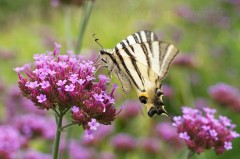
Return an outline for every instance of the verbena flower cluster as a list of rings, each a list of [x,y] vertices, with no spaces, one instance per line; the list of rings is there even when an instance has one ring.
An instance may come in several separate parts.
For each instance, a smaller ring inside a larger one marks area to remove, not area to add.
[[[135,138],[128,134],[120,133],[122,134],[118,134],[113,137],[111,141],[111,143],[114,149],[118,150],[119,151],[132,151],[136,148],[137,144],[137,142]]]
[[[47,140],[53,140],[55,136],[55,132],[56,126],[55,122],[52,118],[45,116],[35,114],[31,113],[33,114],[29,113],[31,114],[27,114],[20,116],[15,117],[13,124],[25,138],[30,139],[32,139],[38,137],[42,137]]]
[[[191,68],[197,68],[198,66],[198,65],[195,58],[193,58],[195,57],[187,54],[183,54],[181,55],[176,57],[176,58],[173,63],[174,65],[182,67]]]
[[[171,146],[177,149],[181,148],[183,144],[181,143],[183,143],[181,139],[179,139],[179,138],[176,127],[174,127],[173,128],[172,123],[168,122],[162,122],[157,124],[155,129],[156,133],[156,134],[161,140],[166,141],[166,143],[170,144]]]
[[[215,85],[214,85],[209,88],[209,93],[214,100],[219,103],[225,105],[229,106],[229,107],[235,111],[240,111],[240,94],[239,90],[234,87],[224,83],[219,83]]]
[[[67,51],[67,55],[60,55],[60,51],[61,45],[55,43],[55,48],[53,52],[49,52],[45,54],[39,54],[34,56],[35,62],[33,67],[31,68],[30,64],[27,64],[22,67],[15,68],[19,78],[18,84],[22,94],[24,96],[31,100],[40,109],[51,109],[56,110],[59,112],[66,112],[71,108],[72,118],[74,123],[81,124],[84,128],[90,131],[95,131],[99,124],[110,124],[115,119],[116,111],[115,107],[113,105],[115,101],[113,97],[113,94],[116,87],[114,86],[110,93],[107,93],[108,83],[111,81],[104,75],[99,75],[97,81],[94,76],[96,69],[94,66],[92,61],[86,61],[80,56],[74,55],[71,51]]]
[[[23,147],[26,141],[21,135],[18,131],[18,130],[13,127],[9,125],[1,125],[0,128],[0,158],[6,159],[10,159],[15,158],[16,153],[20,150],[21,147]]]
[[[216,113],[216,109],[211,109],[206,107],[201,110],[191,108],[187,107],[182,107],[183,116],[178,116],[173,118],[174,122],[173,125],[176,126],[179,134],[179,137],[185,140],[190,150],[199,154],[207,149],[214,149],[217,154],[221,154],[227,150],[232,149],[232,145],[231,141],[235,138],[239,137],[239,134],[233,130],[236,126],[230,122],[232,121],[225,116],[221,116],[217,119],[214,118],[214,114]]]

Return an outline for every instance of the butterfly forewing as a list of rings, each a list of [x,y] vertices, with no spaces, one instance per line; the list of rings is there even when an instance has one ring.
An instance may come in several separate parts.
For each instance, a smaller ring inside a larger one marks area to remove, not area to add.
[[[144,91],[146,87],[150,87],[154,84],[158,85],[159,84],[159,80],[163,79],[166,75],[168,71],[168,69],[173,59],[176,55],[178,53],[178,49],[171,44],[163,42],[158,41],[154,41],[152,42],[147,42],[138,44],[134,44],[130,46],[125,46],[124,48],[117,50],[113,54],[118,62],[122,65],[122,71],[129,77],[136,88],[142,91]],[[132,50],[133,48],[134,52]]]
[[[130,46],[134,44],[141,43],[145,42],[156,41],[158,40],[157,35],[153,32],[145,30],[144,31],[140,31],[133,34],[129,36],[125,39],[118,43],[115,48],[116,50],[121,49],[127,46]]]

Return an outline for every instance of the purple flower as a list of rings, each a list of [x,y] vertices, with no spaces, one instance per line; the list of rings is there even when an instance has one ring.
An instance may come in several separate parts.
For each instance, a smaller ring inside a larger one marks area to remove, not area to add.
[[[35,138],[36,137],[43,137],[46,139],[50,140],[54,139],[56,126],[55,123],[54,119],[41,115],[31,114],[25,115],[27,114],[20,116],[16,116],[18,117],[14,118],[13,123],[15,126],[26,138],[31,139]]]
[[[89,128],[90,126],[90,130],[92,130],[96,131],[98,128],[100,124],[98,123],[96,119],[91,119],[90,123],[89,121],[88,124]]]
[[[136,147],[136,139],[133,137],[127,134],[118,134],[112,138],[111,143],[114,148],[115,149],[119,151],[131,151],[135,149]]]
[[[165,97],[170,98],[173,96],[173,88],[171,86],[164,84],[163,86],[162,84],[162,89]]]
[[[37,88],[39,85],[37,81],[33,82],[30,82],[26,83],[26,86],[33,89],[33,88]]]
[[[83,139],[83,143],[86,145],[96,145],[96,146],[100,144],[101,142],[102,141],[113,132],[113,126],[111,125],[100,125],[98,129],[97,130],[97,131],[92,132],[93,136],[93,137],[90,141],[87,137],[86,139],[85,136],[81,139]]]
[[[80,79],[77,81],[80,85],[83,85],[86,80]]]
[[[93,135],[93,131],[89,129],[86,129],[84,132],[84,138],[87,140],[92,140],[94,138]]]
[[[224,142],[224,147],[227,151],[228,150],[232,149],[232,143],[230,142]]]
[[[146,152],[150,154],[155,154],[159,153],[160,149],[160,143],[159,145],[160,140],[159,142],[156,138],[143,138],[141,139],[139,144],[142,149]]]
[[[190,138],[188,134],[186,133],[188,132],[181,132],[180,134],[179,132],[179,137],[185,140],[189,140]]]
[[[182,142],[179,138],[179,135],[178,135],[176,127],[172,126],[173,125],[169,122],[161,122],[156,125],[156,135],[162,140],[166,141],[166,143],[170,144],[170,145],[175,147],[173,148],[180,148],[182,144]]]
[[[75,141],[71,141],[70,143],[69,150],[70,158],[73,159],[92,159],[96,158],[94,157],[96,152],[95,153],[94,149],[88,148],[83,147],[80,143],[78,143]]]
[[[132,118],[136,117],[138,114],[139,116],[139,114],[141,110],[141,106],[140,106],[138,101],[134,100],[129,100],[123,103],[124,107],[124,108],[120,113],[118,117],[128,122],[128,120],[130,120]]]
[[[42,94],[41,93],[38,97],[37,95],[38,102],[41,103],[42,103],[47,100],[46,95]]]
[[[57,84],[58,86],[62,86],[68,81],[64,80],[58,80]]]
[[[197,68],[198,66],[198,65],[194,57],[186,54],[182,54],[182,55],[176,57],[176,58],[173,63],[173,64],[178,66],[180,67],[193,68]]]
[[[73,84],[69,84],[71,85],[66,85],[65,87],[65,91],[72,92],[74,91],[75,87]]]
[[[239,111],[240,113],[240,91],[235,88],[227,84],[223,83],[219,83],[215,85],[214,85],[209,88],[209,93],[212,98],[217,102],[221,104],[229,106],[229,107],[235,111]]]
[[[225,151],[231,149],[231,142],[234,138],[239,137],[239,134],[233,130],[235,127],[235,125],[231,123],[230,119],[226,117],[221,116],[217,119],[214,118],[214,114],[216,113],[216,110],[205,107],[201,110],[186,107],[182,107],[183,117],[173,117],[174,123],[173,125],[177,127],[178,132],[180,138],[184,139],[189,149],[199,154],[206,149],[214,149],[217,154],[221,154]],[[223,122],[226,121],[226,124]]]
[[[0,158],[15,158],[14,156],[17,151],[25,144],[26,140],[26,139],[22,137],[18,130],[13,127],[9,125],[1,125],[0,128]]]
[[[72,74],[70,78],[69,77],[69,82],[70,80],[73,84],[77,82],[78,80],[78,74]]]
[[[95,80],[96,69],[93,62],[85,60],[81,56],[75,55],[68,51],[66,55],[60,55],[60,51],[61,45],[55,43],[55,48],[53,52],[49,52],[45,54],[34,55],[35,62],[33,66],[27,65],[21,68],[16,69],[19,79],[18,84],[21,91],[21,94],[29,99],[40,109],[47,109],[45,110],[54,109],[64,111],[75,106],[71,111],[73,122],[83,126],[84,130],[90,128],[88,124],[92,119],[96,119],[97,122],[101,124],[110,124],[114,120],[117,113],[114,104],[115,102],[113,93],[116,88],[108,89],[109,85],[108,86],[109,79],[103,75],[99,75],[99,80]]]
[[[34,113],[40,114],[42,115],[46,113],[46,111],[41,110],[36,107],[33,102],[23,97],[20,93],[20,91],[18,87],[17,86],[13,86],[8,89],[7,95],[5,99],[6,112],[7,116],[6,120],[8,121],[12,120],[12,117],[18,115],[18,114],[29,113],[29,112]]]
[[[78,108],[80,107],[73,106],[71,110],[72,110],[73,113],[78,113],[80,109]]]
[[[103,102],[104,101],[103,96],[102,94],[95,94],[93,95],[96,101]]]
[[[48,81],[44,81],[40,83],[41,87],[44,89],[49,87],[50,85]]]

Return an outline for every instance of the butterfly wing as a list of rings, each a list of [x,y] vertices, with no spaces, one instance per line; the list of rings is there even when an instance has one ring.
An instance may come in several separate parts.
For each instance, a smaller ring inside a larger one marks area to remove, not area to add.
[[[130,46],[134,44],[142,43],[147,42],[156,41],[158,40],[157,35],[153,32],[146,30],[142,30],[144,31],[140,31],[133,34],[129,36],[125,39],[118,43],[115,47],[116,50],[122,49],[128,46]]]
[[[129,78],[132,84],[140,91],[144,92],[147,87],[159,86],[160,82],[166,75],[169,67],[173,59],[178,53],[178,49],[173,45],[165,42],[157,41],[150,42],[137,43],[130,46],[126,46],[121,49],[115,50],[114,55],[121,67],[122,72]]]
[[[117,73],[116,71],[116,74],[121,84],[122,88],[125,93],[129,93],[131,89],[131,82],[130,81],[122,71],[118,71]]]

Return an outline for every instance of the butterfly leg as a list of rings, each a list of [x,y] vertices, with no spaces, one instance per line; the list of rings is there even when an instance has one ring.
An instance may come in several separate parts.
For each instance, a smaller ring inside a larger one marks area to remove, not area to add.
[[[125,75],[120,72],[122,71],[118,71],[116,74],[121,84],[123,90],[126,94],[129,93],[129,92],[131,88],[131,84],[129,80]]]

